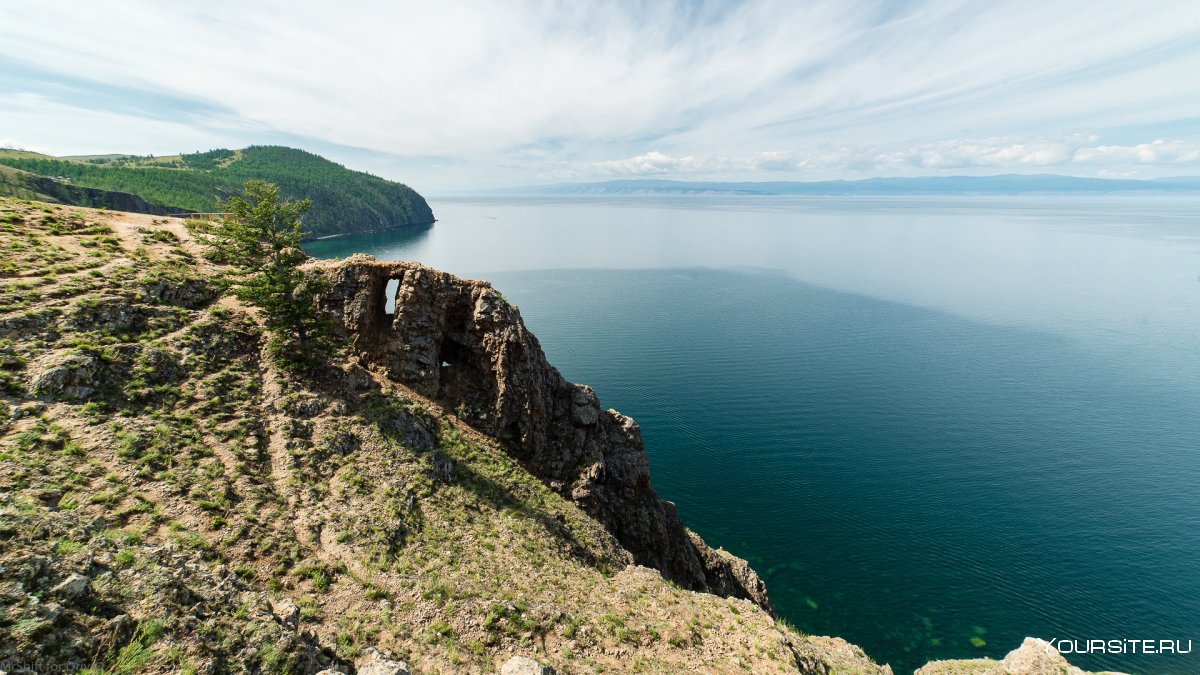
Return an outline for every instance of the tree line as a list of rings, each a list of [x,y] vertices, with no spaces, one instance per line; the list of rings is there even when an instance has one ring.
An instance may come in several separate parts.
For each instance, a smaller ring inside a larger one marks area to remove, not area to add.
[[[246,181],[251,179],[268,181],[276,185],[283,199],[309,198],[312,206],[304,221],[312,236],[372,231],[405,225],[433,223],[433,214],[423,197],[405,185],[349,169],[311,153],[296,149],[276,146],[253,146],[239,151],[221,150],[181,155],[176,166],[162,165],[160,160],[141,158],[131,165],[131,158],[79,161],[50,158],[0,157],[0,163],[43,176],[67,178],[75,185],[132,193],[159,205],[201,212],[217,211],[221,201],[237,195]]]

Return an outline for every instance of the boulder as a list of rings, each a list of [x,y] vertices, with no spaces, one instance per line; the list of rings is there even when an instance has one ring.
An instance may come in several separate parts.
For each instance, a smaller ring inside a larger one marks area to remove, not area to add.
[[[31,384],[31,390],[36,395],[51,399],[82,400],[94,393],[99,385],[102,363],[96,355],[75,351],[46,361],[35,370]]]
[[[85,594],[89,588],[89,579],[85,576],[77,573],[73,573],[64,580],[52,588],[50,593],[66,600],[72,600]]]
[[[282,625],[294,632],[298,630],[300,609],[293,601],[288,598],[283,598],[279,600],[272,600],[270,604],[272,612]]]
[[[357,675],[410,675],[410,671],[406,662],[386,658],[377,650],[372,648],[367,651],[365,656],[355,663]]]
[[[523,656],[513,656],[502,665],[501,670],[501,675],[555,675],[555,671],[551,668],[543,665],[537,661],[529,657]]]

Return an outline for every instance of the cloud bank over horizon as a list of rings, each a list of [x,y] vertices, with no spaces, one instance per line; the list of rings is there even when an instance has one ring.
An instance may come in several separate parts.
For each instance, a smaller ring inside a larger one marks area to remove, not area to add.
[[[1113,164],[1133,169],[1123,175],[1137,175],[1136,167],[1182,168],[1195,167],[1200,163],[1200,143],[1161,140],[1133,145],[1099,145],[1099,136],[1091,135],[1082,139],[1021,139],[1009,138],[953,139],[893,150],[847,147],[821,149],[808,152],[765,152],[739,157],[677,157],[654,151],[626,159],[597,162],[578,167],[564,165],[556,176],[565,179],[597,177],[755,175],[768,179],[775,173],[824,175],[842,170],[874,175],[928,175],[913,170],[952,170],[960,172],[977,168],[1011,171],[1055,168],[1078,174],[1095,173],[1100,176],[1119,175],[1106,168]]]
[[[1192,2],[1124,3],[1064,2],[773,2],[551,3],[523,0],[489,6],[453,1],[423,4],[364,2],[351,8],[297,1],[170,3],[130,0],[90,3],[0,1],[0,144],[58,154],[161,154],[268,143],[298,146],[426,190],[646,176],[714,180],[790,180],[1012,172],[1147,177],[1200,172],[1200,4]]]

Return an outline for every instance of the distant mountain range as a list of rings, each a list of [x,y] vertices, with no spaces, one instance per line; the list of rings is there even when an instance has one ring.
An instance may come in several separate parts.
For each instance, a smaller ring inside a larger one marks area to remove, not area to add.
[[[239,150],[221,150],[161,157],[121,155],[57,157],[20,150],[0,150],[0,195],[95,207],[151,213],[210,212],[219,210],[218,201],[239,192],[246,179],[254,178],[277,183],[286,199],[310,198],[313,206],[305,218],[305,228],[314,236],[360,233],[435,221],[427,200],[406,185],[349,169],[312,153],[280,146],[253,146]]]
[[[767,182],[700,182],[646,179],[582,183],[568,183],[500,189],[488,191],[494,193],[540,195],[651,195],[810,195],[815,196],[884,195],[1004,195],[1050,193],[1122,193],[1139,192],[1200,193],[1200,177],[1177,177],[1146,180],[1074,177],[1050,174],[1006,174],[989,176],[910,177],[806,182],[785,181]]]

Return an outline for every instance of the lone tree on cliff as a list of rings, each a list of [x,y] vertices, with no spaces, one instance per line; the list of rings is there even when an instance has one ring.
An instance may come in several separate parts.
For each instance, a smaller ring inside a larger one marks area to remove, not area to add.
[[[316,314],[315,298],[320,289],[318,280],[306,276],[299,268],[309,258],[299,245],[306,234],[302,228],[302,217],[311,205],[310,200],[290,201],[281,200],[278,185],[252,179],[245,183],[242,195],[231,197],[220,205],[229,217],[215,223],[189,222],[189,226],[212,250],[212,259],[234,265],[240,272],[235,288],[238,298],[262,309],[264,322],[271,333],[269,349],[284,365],[299,366],[311,363],[329,349],[327,323]]]

